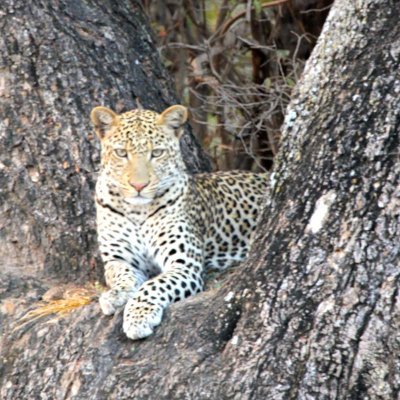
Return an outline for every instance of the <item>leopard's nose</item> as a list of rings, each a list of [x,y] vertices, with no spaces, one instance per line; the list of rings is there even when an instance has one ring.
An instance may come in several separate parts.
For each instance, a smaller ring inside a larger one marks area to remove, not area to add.
[[[139,192],[145,188],[149,183],[149,182],[142,183],[130,181],[129,180],[129,184],[138,192]]]
[[[148,182],[142,183],[135,182],[133,181],[129,181],[129,184],[138,192],[139,192],[149,184]]]

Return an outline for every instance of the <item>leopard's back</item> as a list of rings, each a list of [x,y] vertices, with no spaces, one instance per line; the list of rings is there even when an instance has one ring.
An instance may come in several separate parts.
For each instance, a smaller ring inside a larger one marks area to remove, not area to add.
[[[205,268],[225,269],[231,265],[233,261],[243,260],[247,255],[252,235],[256,227],[257,221],[262,209],[263,201],[266,191],[268,179],[268,173],[255,173],[243,171],[220,172],[199,174],[194,177],[195,187],[193,194],[193,211],[194,216],[202,214],[202,218],[198,223],[202,224],[202,230],[204,234],[204,244]]]

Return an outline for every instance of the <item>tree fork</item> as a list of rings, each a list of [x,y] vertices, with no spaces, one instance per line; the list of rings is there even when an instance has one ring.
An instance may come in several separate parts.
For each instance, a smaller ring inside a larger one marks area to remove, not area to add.
[[[271,186],[250,257],[222,286],[172,306],[154,336],[140,342],[130,342],[121,333],[121,314],[109,318],[101,317],[97,305],[92,304],[53,324],[33,323],[13,332],[8,328],[2,342],[1,395],[5,399],[46,397],[57,398],[214,399],[396,399],[400,393],[399,290],[400,172],[399,153],[400,110],[399,99],[400,11],[393,0],[367,0],[361,3],[336,0],[288,110],[283,131],[283,140],[271,182]]]

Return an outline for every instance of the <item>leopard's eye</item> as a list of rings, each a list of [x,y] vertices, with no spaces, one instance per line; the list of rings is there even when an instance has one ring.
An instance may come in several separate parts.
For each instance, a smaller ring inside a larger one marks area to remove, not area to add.
[[[152,158],[157,158],[163,155],[165,151],[164,149],[153,149],[151,154]]]
[[[124,149],[114,149],[114,153],[119,157],[122,158],[126,158],[127,156],[127,151]]]

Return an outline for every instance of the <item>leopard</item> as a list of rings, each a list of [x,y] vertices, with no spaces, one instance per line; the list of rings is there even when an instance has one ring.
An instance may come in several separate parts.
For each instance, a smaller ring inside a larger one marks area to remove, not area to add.
[[[189,173],[184,161],[180,143],[188,116],[188,109],[181,105],[172,105],[160,113],[151,110],[137,109],[118,114],[110,108],[99,106],[93,108],[90,117],[100,142],[101,158],[95,190],[96,218],[99,250],[104,266],[104,277],[108,288],[98,297],[102,314],[113,315],[120,309],[123,313],[122,329],[129,339],[136,340],[150,336],[161,322],[164,311],[170,304],[187,298],[203,291],[205,272],[212,270],[223,270],[247,257],[268,184],[268,174],[234,170],[217,172]]]

